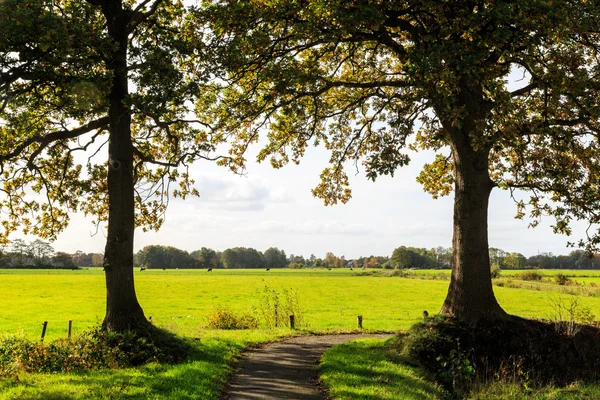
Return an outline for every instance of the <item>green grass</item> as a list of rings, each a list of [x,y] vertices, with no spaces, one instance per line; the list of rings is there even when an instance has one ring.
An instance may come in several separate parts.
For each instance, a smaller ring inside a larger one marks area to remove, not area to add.
[[[323,355],[320,369],[322,382],[328,388],[331,399],[338,400],[420,400],[448,398],[448,394],[408,359],[398,354],[390,344],[394,339],[385,342],[378,340],[367,339],[335,346]],[[600,386],[575,383],[564,388],[550,386],[533,390],[525,384],[498,382],[490,385],[477,385],[467,399],[476,400],[565,400],[600,399]]]
[[[7,379],[0,379],[0,399],[152,399],[218,399],[227,377],[232,371],[232,365],[239,355],[247,346],[267,341],[276,340],[288,332],[280,331],[244,331],[240,332],[220,331],[205,331],[196,345],[197,352],[188,362],[176,365],[149,364],[138,368],[117,369],[94,371],[84,374],[18,374],[18,383],[12,376]]]
[[[139,369],[97,371],[82,375],[64,374],[19,374],[19,383],[12,378],[0,380],[0,399],[159,398],[187,398],[216,399],[231,368],[231,362],[248,346],[292,334],[289,330],[214,331],[205,329],[207,315],[220,306],[241,312],[249,312],[259,304],[259,292],[266,286],[276,289],[286,288],[296,290],[306,323],[299,333],[331,331],[348,331],[356,328],[356,315],[362,315],[365,330],[393,331],[405,329],[421,318],[422,311],[437,312],[445,297],[449,281],[377,276],[358,276],[364,271],[335,270],[261,270],[218,270],[208,273],[204,270],[158,270],[136,271],[136,286],[141,305],[154,324],[186,337],[198,338],[197,345],[200,356],[185,364],[170,366],[153,364]],[[79,271],[25,270],[0,270],[0,334],[20,334],[31,339],[39,339],[42,321],[49,321],[46,341],[66,336],[68,320],[73,320],[75,334],[97,326],[104,315],[105,290],[103,273],[99,268]],[[494,287],[499,303],[510,313],[527,317],[551,318],[553,311],[549,295],[570,298],[565,294],[531,290]],[[600,297],[580,297],[580,303],[592,310],[600,310]],[[600,272],[589,279],[600,279]],[[382,362],[383,369],[391,366]]]
[[[423,372],[419,368],[412,366],[402,357],[392,350],[381,340],[366,339],[335,346],[324,355],[321,362],[321,380],[329,390],[331,399],[356,400],[401,399],[414,400],[441,399],[444,391],[425,377]]]

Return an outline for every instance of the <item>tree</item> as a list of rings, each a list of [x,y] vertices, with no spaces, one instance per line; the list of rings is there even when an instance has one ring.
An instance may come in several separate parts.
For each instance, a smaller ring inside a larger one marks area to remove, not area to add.
[[[169,246],[151,245],[145,247],[135,255],[135,264],[145,268],[154,269],[198,268],[199,267],[199,263],[197,259],[193,257],[186,251]]]
[[[215,110],[216,123],[227,132],[236,134],[231,152],[240,162],[228,162],[233,169],[242,165],[245,148],[267,130],[266,145],[258,155],[258,161],[269,159],[275,168],[300,160],[308,146],[323,144],[331,153],[330,164],[321,175],[321,182],[312,192],[327,204],[349,201],[351,194],[344,164],[361,161],[368,179],[389,174],[409,162],[406,147],[435,150],[436,155],[417,178],[434,198],[454,192],[453,269],[450,285],[441,312],[469,321],[507,318],[492,292],[487,222],[489,195],[494,188],[510,190],[516,200],[518,217],[530,215],[536,225],[542,213],[555,217],[554,231],[569,234],[571,220],[584,220],[592,224],[600,223],[600,142],[600,75],[598,66],[600,3],[586,0],[412,1],[297,1],[246,2],[224,0],[207,9],[213,33],[214,60],[230,72],[215,83],[224,91],[221,103]],[[600,233],[591,229],[588,243],[592,248],[600,242]],[[518,85],[507,85],[512,73],[522,78]],[[517,190],[529,191],[529,200],[520,200]]]
[[[72,255],[64,252],[58,252],[53,256],[52,260],[52,264],[59,267],[68,267],[66,268],[74,267],[73,259]]]
[[[133,272],[134,228],[158,229],[163,222],[168,196],[198,195],[186,167],[197,159],[207,159],[213,148],[209,126],[194,116],[193,103],[207,78],[198,58],[198,36],[190,34],[188,13],[181,0],[30,0],[5,0],[0,2],[0,191],[0,208],[3,212],[1,241],[18,228],[43,238],[53,238],[68,225],[70,212],[79,211],[93,215],[97,224],[107,224],[107,240],[104,255],[107,301],[103,326],[110,330],[137,329],[148,325],[135,292]],[[42,193],[43,200],[30,196],[30,192]]]
[[[327,252],[326,255],[325,259],[323,261],[324,266],[328,268],[334,268],[338,266],[338,257],[336,256],[331,252]]]
[[[287,258],[284,251],[277,248],[271,247],[264,252],[265,267],[270,268],[285,268],[287,265]],[[291,261],[294,262],[296,261]]]
[[[503,264],[508,268],[515,269],[522,269],[525,265],[527,260],[526,259],[522,254],[514,252],[511,252],[506,254]]]
[[[91,266],[92,264],[92,259],[91,254],[88,254],[80,250],[77,250],[72,256],[72,260],[75,265],[78,266]]]
[[[225,268],[261,268],[264,266],[265,262],[263,254],[252,248],[245,248],[235,247],[237,248],[228,249],[223,252],[221,256],[221,260]]]
[[[192,252],[190,255],[199,261],[201,268],[216,268],[220,267],[220,263],[219,258],[215,250],[204,247],[200,248],[202,249]]]
[[[11,252],[13,255],[13,259],[17,259],[16,260],[17,265],[21,266],[25,264],[30,255],[30,249],[26,242],[22,239],[16,239],[11,242]]]
[[[32,256],[36,265],[42,265],[47,263],[54,254],[54,250],[50,243],[39,239],[37,239],[30,243],[28,251]]]
[[[496,266],[494,267],[502,268],[504,263],[505,258],[507,254],[504,250],[496,248],[490,247],[488,251],[489,251],[490,261],[491,266]]]
[[[410,265],[411,261],[411,256],[409,250],[404,246],[399,247],[394,250],[390,261],[391,261],[395,268],[399,268],[401,269],[406,267]]]

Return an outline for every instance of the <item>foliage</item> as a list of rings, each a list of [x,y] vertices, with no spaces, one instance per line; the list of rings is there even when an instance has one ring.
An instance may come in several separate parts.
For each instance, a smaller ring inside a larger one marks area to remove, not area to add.
[[[221,255],[221,261],[224,267],[230,269],[253,268],[262,268],[265,264],[264,255],[255,249],[251,248],[235,247],[237,248],[226,249]]]
[[[554,277],[554,280],[557,285],[561,285],[562,286],[567,284],[570,280],[567,276],[561,273],[557,273]]]
[[[285,268],[288,264],[286,255],[284,251],[277,248],[271,247],[264,252],[264,259],[266,268]],[[293,264],[296,261],[292,261]]]
[[[22,338],[8,338],[0,341],[0,375],[10,375],[21,372],[82,372],[95,369],[106,368],[120,368],[141,365],[150,362],[165,362],[170,363],[182,361],[189,355],[191,348],[184,340],[171,334],[152,327],[145,332],[128,332],[114,333],[99,329],[87,332],[72,340],[64,339],[58,339],[48,344],[31,342]]]
[[[217,308],[207,316],[207,327],[211,329],[224,329],[228,330],[235,329],[254,329],[258,327],[258,321],[254,315],[247,313],[237,313],[223,306]]]
[[[189,255],[199,261],[199,268],[218,268],[223,267],[220,258],[220,253],[217,253],[214,249],[203,247],[199,250],[194,251]]]
[[[539,272],[535,271],[523,271],[525,272],[521,272],[515,276],[519,279],[527,281],[540,281],[542,280],[542,276]]]
[[[188,252],[170,246],[166,246],[150,245],[152,246],[147,246],[135,254],[134,261],[136,265],[147,268],[158,269],[167,268],[171,269],[180,268],[197,268],[200,266],[198,260],[192,257]]]
[[[108,62],[115,54],[117,44],[113,32],[108,32],[104,13],[116,10],[98,7],[103,1],[28,1],[9,0],[0,2],[0,73],[2,136],[0,143],[0,162],[2,173],[2,189],[7,195],[0,205],[7,213],[3,225],[2,239],[17,228],[44,237],[52,238],[68,224],[70,211],[80,211],[93,216],[98,223],[107,221],[107,158],[105,153],[110,126],[108,118],[114,66]],[[185,6],[179,1],[157,2],[148,7],[148,2],[125,2],[124,7],[129,10],[128,18],[135,18],[127,34],[136,39],[128,42],[127,72],[135,91],[125,94],[127,110],[130,114],[136,188],[137,226],[155,229],[162,225],[167,196],[198,195],[185,167],[198,158],[206,158],[213,147],[201,121],[190,118],[191,104],[204,77],[202,68],[194,68],[196,42],[193,36],[187,35]],[[73,157],[76,152],[86,152],[89,157],[83,165]],[[31,190],[45,196],[27,200],[26,193]]]
[[[568,336],[574,336],[582,330],[582,324],[591,324],[594,319],[594,315],[589,307],[581,305],[579,299],[573,296],[568,299],[556,298],[550,297],[549,301],[551,303],[553,312],[552,319],[554,321],[557,332],[561,333]]]
[[[265,285],[259,293],[258,304],[257,309],[265,324],[268,328],[289,327],[289,316],[294,315],[296,327],[302,327],[304,323],[304,311],[299,302],[297,289],[281,287],[280,291]]]
[[[496,279],[500,277],[501,275],[501,268],[495,265],[493,266],[492,266],[490,271],[491,277],[492,279]]]
[[[241,351],[261,343],[277,340],[283,336],[281,331],[224,331],[202,330],[195,334],[195,340],[189,337],[193,349],[185,363],[176,364],[154,363],[128,368],[89,370],[81,374],[71,373],[67,374],[61,373],[40,374],[20,372],[5,379],[0,379],[0,399],[5,400],[18,398],[37,399],[61,399],[68,398],[73,400],[106,399],[154,399],[158,398],[171,399],[216,399],[220,398],[235,360],[239,359]]]
[[[393,339],[383,343],[378,340],[362,340],[335,346],[323,355],[321,369],[321,378],[333,399],[362,400],[381,398],[406,399],[439,399],[452,398],[451,395],[435,384],[426,373],[416,366],[414,360],[399,355]],[[532,387],[527,384],[527,377],[504,368],[494,381],[473,381],[471,392],[460,397],[464,399],[491,400],[542,400],[547,399],[564,400],[597,399],[600,394],[600,389],[595,383],[587,384],[576,382],[560,388],[552,384],[541,387]]]
[[[236,132],[231,153],[239,160],[225,163],[235,169],[244,163],[243,154],[249,142],[258,141],[259,130],[268,126],[268,141],[258,157],[278,168],[290,162],[299,162],[308,146],[322,144],[331,152],[330,165],[321,175],[321,182],[312,192],[329,204],[348,201],[351,195],[343,165],[347,161],[361,162],[368,178],[387,175],[410,161],[406,152],[409,135],[415,137],[413,148],[436,150],[436,159],[419,175],[425,190],[437,196],[449,194],[455,181],[456,161],[464,139],[475,154],[481,154],[495,186],[505,189],[530,189],[530,201],[518,201],[518,217],[529,213],[535,226],[543,211],[555,217],[555,232],[570,234],[570,221],[580,219],[597,224],[598,197],[595,179],[599,174],[597,133],[600,113],[597,97],[598,75],[596,23],[600,12],[596,3],[587,1],[531,1],[442,4],[435,1],[335,3],[274,1],[267,8],[261,3],[228,1],[211,3],[205,15],[213,30],[212,45],[221,57],[215,59],[231,73],[222,77],[222,107],[215,112],[227,132]],[[520,87],[511,90],[506,84],[512,70],[524,75]],[[592,248],[597,236],[589,237]],[[570,196],[581,190],[582,196]]]
[[[600,329],[589,326],[580,326],[578,330],[571,334],[557,330],[554,323],[520,319],[515,317],[502,321],[481,321],[475,326],[452,319],[437,317],[415,325],[399,341],[399,350],[411,359],[416,360],[434,375],[435,379],[461,397],[465,397],[471,389],[471,383],[487,384],[501,377],[518,374],[520,384],[525,384],[529,387],[541,387],[551,383],[562,385],[581,380],[593,381],[600,363],[597,357],[600,355]]]

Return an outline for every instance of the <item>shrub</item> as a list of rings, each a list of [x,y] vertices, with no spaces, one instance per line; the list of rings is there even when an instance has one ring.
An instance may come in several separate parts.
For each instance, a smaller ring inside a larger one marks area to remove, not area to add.
[[[417,362],[432,374],[435,379],[458,398],[464,398],[475,384],[485,384],[495,381],[506,381],[519,383],[532,388],[542,387],[550,383],[564,385],[573,382],[597,379],[600,362],[600,329],[587,325],[582,325],[568,333],[557,329],[555,323],[530,320],[513,317],[503,321],[480,321],[475,325],[444,317],[435,317],[413,326],[399,341],[399,349],[402,354]]]
[[[561,273],[557,273],[554,277],[555,283],[558,285],[566,285],[570,280],[567,276]]]
[[[258,327],[258,321],[253,315],[246,313],[236,313],[226,308],[222,307],[218,308],[208,315],[208,319],[207,326],[212,329],[238,330],[239,329],[254,329]]]
[[[280,291],[271,288],[266,285],[259,293],[259,300],[258,309],[267,327],[272,328],[287,326],[289,327],[289,315],[295,315],[295,326],[298,327],[302,325],[304,321],[303,314],[303,310],[300,306],[297,294],[297,290],[293,289],[289,289],[282,287]]]
[[[492,266],[490,270],[491,276],[492,279],[496,279],[500,277],[501,273],[501,270],[499,266],[495,265],[493,266]]]
[[[539,272],[535,271],[526,271],[524,272],[518,273],[516,277],[519,279],[527,281],[540,281],[542,280],[542,276]]]
[[[108,332],[99,328],[95,330],[87,332],[72,340],[60,339],[47,344],[34,342],[17,337],[0,340],[0,376],[12,374],[18,371],[51,373],[56,372],[80,372],[102,368],[113,368],[137,366],[150,362],[163,362],[170,363],[182,361],[190,354],[192,347],[188,342],[179,338],[172,334],[149,325],[145,331],[129,331],[120,333]]]

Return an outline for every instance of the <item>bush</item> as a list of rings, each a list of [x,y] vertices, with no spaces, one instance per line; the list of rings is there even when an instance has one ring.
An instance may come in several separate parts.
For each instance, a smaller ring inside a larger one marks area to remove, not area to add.
[[[554,277],[555,283],[562,286],[568,284],[569,281],[570,283],[570,279],[565,275],[561,273],[557,273]]]
[[[501,275],[501,270],[499,266],[495,265],[493,266],[492,266],[490,270],[491,276],[492,279],[496,279],[500,277]]]
[[[138,332],[131,331],[119,333],[109,332],[99,329],[87,332],[72,340],[60,339],[47,344],[34,342],[18,337],[7,338],[0,340],[0,376],[7,376],[18,371],[51,373],[58,372],[84,372],[88,370],[104,368],[115,368],[137,366],[150,362],[163,362],[170,363],[183,361],[190,353],[193,347],[187,342],[170,333],[161,330],[150,325],[147,330]]]
[[[562,385],[578,381],[592,381],[597,378],[600,367],[600,329],[587,325],[579,325],[570,335],[557,329],[555,323],[530,320],[512,317],[504,321],[480,321],[476,326],[445,317],[436,317],[415,325],[398,341],[400,353],[416,361],[432,374],[437,381],[460,398],[464,398],[474,383],[480,384],[511,379],[529,387],[541,387],[550,383]]]
[[[540,281],[542,280],[542,276],[539,272],[535,271],[527,271],[520,273],[515,276],[519,279],[527,281]]]
[[[240,329],[254,329],[258,327],[258,321],[252,314],[242,314],[236,313],[226,308],[221,307],[218,308],[208,315],[208,320],[207,327],[213,329],[237,330]]]
[[[304,321],[303,309],[299,305],[297,290],[293,289],[288,289],[283,286],[280,292],[265,285],[262,291],[259,292],[259,300],[258,309],[267,327],[272,328],[287,326],[289,327],[289,315],[295,315],[295,326],[298,327],[302,325]]]

